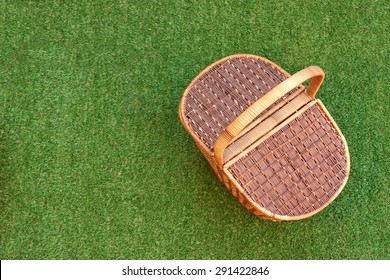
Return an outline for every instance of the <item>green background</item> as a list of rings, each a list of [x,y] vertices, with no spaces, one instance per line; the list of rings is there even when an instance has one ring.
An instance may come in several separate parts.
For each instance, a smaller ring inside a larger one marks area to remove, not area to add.
[[[84,1],[0,1],[0,216],[0,259],[389,259],[389,61],[389,1]],[[291,73],[311,65],[320,65],[327,75],[318,95],[339,125],[349,144],[352,168],[349,180],[343,192],[328,208],[311,218],[302,221],[276,223],[255,217],[242,207],[219,182],[179,120],[177,112],[182,93],[194,76],[214,61],[234,53],[249,53],[266,57]]]

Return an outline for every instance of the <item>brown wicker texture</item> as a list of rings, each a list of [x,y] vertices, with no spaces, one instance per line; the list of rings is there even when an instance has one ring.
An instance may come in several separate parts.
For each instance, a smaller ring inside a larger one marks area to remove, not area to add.
[[[253,55],[233,55],[216,62],[200,73],[185,90],[180,105],[179,114],[183,124],[220,179],[231,193],[249,210],[258,216],[276,221],[283,220],[296,220],[310,217],[324,208],[336,198],[346,183],[349,173],[349,156],[346,142],[338,127],[321,102],[313,98],[324,77],[322,70],[314,66],[309,67],[292,76],[269,60]],[[311,77],[312,81],[307,89],[301,84]]]

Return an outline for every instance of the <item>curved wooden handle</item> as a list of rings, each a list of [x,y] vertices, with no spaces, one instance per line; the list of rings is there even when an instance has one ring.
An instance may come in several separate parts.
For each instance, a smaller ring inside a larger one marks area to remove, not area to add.
[[[243,112],[229,125],[226,128],[220,135],[214,145],[214,154],[216,161],[219,166],[223,166],[223,155],[224,151],[234,138],[236,136],[249,124],[262,112],[287,93],[297,87],[298,85],[311,78],[312,79],[306,92],[309,96],[314,97],[323,81],[325,75],[321,68],[317,66],[310,66],[293,75],[279,84],[250,106]]]

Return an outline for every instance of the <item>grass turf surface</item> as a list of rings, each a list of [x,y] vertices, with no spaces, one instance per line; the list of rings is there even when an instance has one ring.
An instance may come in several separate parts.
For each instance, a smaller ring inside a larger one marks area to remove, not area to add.
[[[388,95],[389,73],[388,1],[215,1],[77,1],[1,1],[0,24],[0,205],[1,221],[0,259],[389,259],[389,99]],[[346,188],[328,208],[309,219],[296,222],[275,223],[257,218],[245,210],[220,184],[190,137],[179,122],[177,111],[182,92],[196,74],[214,61],[233,53],[249,53],[267,57],[291,73],[313,64],[321,66],[327,75],[318,95],[339,125],[349,144],[352,168]]]

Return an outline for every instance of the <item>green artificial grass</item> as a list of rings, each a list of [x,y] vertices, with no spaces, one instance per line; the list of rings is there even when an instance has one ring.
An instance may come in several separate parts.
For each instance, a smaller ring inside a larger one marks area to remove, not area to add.
[[[76,1],[0,1],[0,259],[389,259],[389,93],[389,2],[384,0],[332,1]],[[255,217],[242,207],[219,182],[179,120],[177,112],[182,93],[193,77],[214,61],[234,53],[248,53],[267,57],[291,73],[313,64],[323,68],[327,76],[318,96],[324,103],[343,132],[349,145],[352,166],[349,180],[343,192],[328,208],[311,218],[302,221],[276,223]]]

